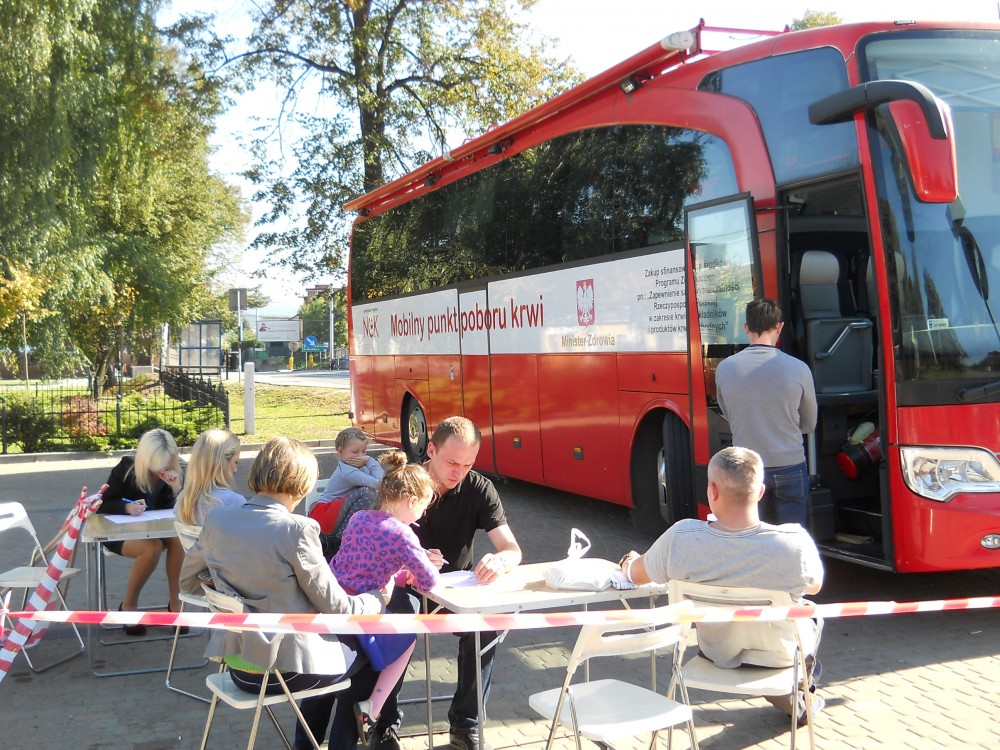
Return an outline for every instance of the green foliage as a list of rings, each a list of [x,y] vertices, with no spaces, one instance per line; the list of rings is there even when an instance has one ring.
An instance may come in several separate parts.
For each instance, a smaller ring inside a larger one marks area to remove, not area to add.
[[[165,429],[173,434],[179,445],[192,445],[203,430],[223,424],[223,415],[215,407],[199,407],[193,402],[179,402],[158,392],[148,378],[137,378],[123,386],[119,403],[118,396],[94,400],[90,394],[72,393],[54,399],[45,389],[23,393],[9,391],[6,396],[8,446],[19,446],[23,452],[78,450],[94,451],[135,447],[144,431],[155,428]]]
[[[273,139],[257,142],[255,165],[246,174],[258,188],[255,198],[272,206],[258,224],[291,228],[262,232],[253,240],[256,247],[268,250],[272,262],[312,274],[337,274],[342,271],[348,222],[342,204],[429,159],[425,144],[441,154],[450,132],[482,133],[490,124],[503,122],[564,90],[580,78],[572,67],[546,53],[546,39],[533,46],[527,43],[527,26],[515,20],[515,12],[530,9],[535,0],[456,0],[429,2],[422,0],[271,0],[255,4],[253,32],[240,41],[214,34],[209,21],[187,18],[177,29],[191,45],[199,45],[209,68],[217,68],[237,86],[252,88],[261,77],[271,80],[286,96],[277,121],[266,130]],[[294,107],[300,92],[319,90],[325,114],[303,114]],[[291,119],[307,133],[290,147],[281,127]],[[291,158],[274,159],[271,144],[278,143]]]
[[[22,451],[26,453],[40,452],[48,449],[51,441],[57,434],[58,426],[53,414],[44,408],[44,405],[29,394],[20,394],[12,393],[5,396],[6,428],[8,443],[20,446]]]
[[[816,11],[807,9],[801,18],[797,18],[793,20],[790,26],[792,31],[836,25],[841,24],[842,20],[836,12],[830,11]]]
[[[318,295],[300,307],[297,315],[303,322],[303,337],[311,335],[321,342],[328,342],[330,334],[329,319],[330,294],[334,299],[334,331],[335,341],[334,346],[346,346],[347,340],[346,296],[343,289],[338,289]]]
[[[220,110],[220,93],[153,24],[159,0],[0,0],[0,175],[0,257],[16,258],[36,276],[44,275],[44,293],[34,301],[38,310],[58,314],[27,316],[27,336],[35,360],[47,375],[60,374],[84,361],[96,370],[100,383],[122,349],[150,352],[163,322],[176,330],[212,309],[212,286],[245,222],[237,192],[209,170],[208,161],[212,119]],[[0,300],[0,348],[16,349],[17,326],[3,324],[8,306]],[[15,280],[10,269],[0,269],[5,279]]]

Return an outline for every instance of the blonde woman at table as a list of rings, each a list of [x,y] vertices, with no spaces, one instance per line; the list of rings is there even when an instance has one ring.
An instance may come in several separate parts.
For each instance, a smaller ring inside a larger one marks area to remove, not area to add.
[[[175,500],[182,488],[182,475],[177,444],[170,433],[161,429],[153,429],[143,434],[139,441],[135,454],[124,456],[111,471],[98,513],[140,515],[147,510],[169,509],[174,507]],[[103,543],[108,550],[134,560],[127,583],[125,596],[118,610],[133,611],[138,609],[141,590],[156,568],[162,553],[166,550],[166,572],[170,599],[168,607],[169,611],[180,611],[179,592],[179,575],[184,556],[183,548],[177,538],[145,539]],[[147,630],[145,625],[124,625],[123,629],[127,635],[143,635]]]
[[[203,431],[194,444],[187,464],[184,486],[177,500],[176,511],[179,522],[194,526],[202,526],[208,511],[217,506],[243,506],[247,499],[232,489],[233,480],[238,464],[241,446],[238,438],[228,430],[215,428]]]
[[[240,597],[249,612],[359,614],[380,614],[391,591],[391,583],[383,591],[373,590],[351,596],[344,591],[321,553],[318,522],[293,512],[316,482],[318,468],[316,458],[304,443],[285,437],[274,437],[265,444],[250,467],[248,484],[256,494],[240,507],[215,507],[208,513],[199,538],[187,552],[180,581],[184,592],[201,593],[202,572],[208,570],[218,591]],[[355,637],[312,633],[293,633],[282,638],[274,664],[292,690],[331,684],[367,665]],[[215,630],[205,655],[226,657],[234,684],[254,694],[260,690],[262,675],[258,665],[268,661],[270,649],[257,635]],[[300,727],[296,735],[296,746],[304,746],[307,741]],[[281,686],[275,681],[264,689],[281,693]]]
[[[429,559],[410,526],[421,518],[434,497],[434,483],[424,466],[406,463],[406,456],[400,450],[395,466],[387,471],[381,483],[374,508],[357,511],[348,522],[339,551],[331,562],[331,569],[347,592],[355,592],[383,586],[394,576],[399,587],[411,582],[416,591],[427,592],[439,582],[438,568]],[[359,635],[360,643],[374,669],[380,673],[370,697],[353,705],[359,736],[363,747],[370,747],[382,708],[405,671],[416,642],[416,635],[409,634]]]

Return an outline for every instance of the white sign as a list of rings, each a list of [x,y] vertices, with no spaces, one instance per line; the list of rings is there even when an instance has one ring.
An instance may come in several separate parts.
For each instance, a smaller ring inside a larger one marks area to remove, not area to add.
[[[357,355],[576,353],[609,352],[684,352],[687,344],[684,250],[673,249],[637,256],[492,282],[485,291],[458,293],[453,289],[396,299],[375,301],[352,307],[355,349]]]
[[[267,320],[257,322],[256,336],[258,340],[264,342],[280,342],[301,341],[301,320]]]

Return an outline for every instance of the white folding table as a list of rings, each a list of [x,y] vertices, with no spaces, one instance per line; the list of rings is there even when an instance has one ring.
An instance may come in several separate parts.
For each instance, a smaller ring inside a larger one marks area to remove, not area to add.
[[[563,611],[586,610],[590,605],[617,601],[626,607],[629,599],[648,598],[652,604],[653,596],[667,594],[667,587],[658,585],[645,586],[632,589],[617,589],[610,587],[602,591],[579,591],[551,589],[545,583],[545,573],[555,562],[521,564],[492,583],[483,585],[440,585],[424,596],[437,606],[433,611],[446,610],[458,614],[492,614],[555,609]],[[430,695],[429,636],[424,635],[426,669],[428,744],[429,750],[433,748],[433,721]],[[480,749],[484,742],[484,719],[485,711],[482,680],[481,659],[476,659],[476,668]],[[476,652],[483,654],[480,633],[475,631]],[[505,637],[505,631],[485,648],[496,648]],[[609,573],[618,569],[618,564],[605,560]],[[588,564],[595,564],[591,558]]]
[[[176,517],[173,510],[148,510],[139,516],[96,514],[89,516],[80,535],[80,541],[85,545],[86,555],[88,608],[93,611],[108,611],[105,562],[101,547],[102,543],[133,540],[173,538],[177,536],[174,524]],[[92,635],[92,625],[87,624],[88,658],[91,672],[95,677],[107,677],[150,673],[166,671],[166,666],[107,672],[97,671],[94,666]],[[109,642],[101,641],[102,645],[114,645],[133,644],[153,640],[165,640],[174,638],[170,636]],[[175,666],[174,670],[198,668],[208,662],[203,662],[196,664]]]

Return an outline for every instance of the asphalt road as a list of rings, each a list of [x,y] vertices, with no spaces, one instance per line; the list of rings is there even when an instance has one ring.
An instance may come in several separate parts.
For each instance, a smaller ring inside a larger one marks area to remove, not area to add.
[[[816,723],[818,748],[837,750],[849,748],[993,748],[1000,744],[1000,708],[996,700],[996,676],[1000,667],[1000,613],[995,609],[827,620],[820,655],[824,666],[821,689],[828,705]],[[62,747],[155,750],[198,747],[208,707],[164,689],[162,674],[99,679],[90,676],[85,655],[43,674],[32,674],[20,658],[0,688],[2,748]],[[564,557],[572,526],[582,529],[594,543],[590,555],[615,560],[629,548],[644,550],[652,540],[634,531],[624,508],[519,482],[497,483],[511,525],[529,563]],[[489,709],[487,737],[497,750],[544,746],[546,728],[527,706],[529,693],[557,686],[565,673],[566,649],[571,647],[577,633],[570,629],[512,631],[501,647]],[[24,502],[43,539],[51,538],[82,487],[99,488],[116,459],[96,456],[84,459],[20,463],[0,460],[0,499]],[[1000,594],[1000,571],[897,575],[828,560],[826,585],[816,600],[826,602],[947,599]],[[701,748],[781,748],[789,745],[787,719],[759,699],[724,698],[692,691]],[[103,668],[165,664],[169,645],[163,642],[109,647],[95,645],[95,661]],[[247,714],[220,707],[209,747],[245,747],[251,717]],[[431,674],[435,695],[447,692],[454,683],[455,640],[447,635],[432,638]],[[648,680],[648,663],[625,659],[598,661],[594,674]],[[109,558],[108,579],[112,603],[120,599],[128,567],[122,559]],[[411,698],[422,694],[423,650],[418,647],[404,691]],[[161,568],[146,586],[143,604],[164,603],[167,590]],[[0,569],[23,564],[26,553],[5,538],[0,544]],[[38,656],[65,652],[71,642],[56,630],[43,639]],[[207,668],[175,674],[175,685],[203,691]],[[77,579],[69,589],[69,606],[82,609],[86,602],[84,581]],[[181,659],[196,659],[205,641],[204,636],[182,641]],[[424,707],[409,707],[405,729],[421,730]],[[277,747],[273,728],[262,723],[258,748]],[[323,475],[334,468],[335,455],[328,449],[317,449]],[[427,747],[425,736],[403,740],[405,750]],[[243,489],[251,455],[242,458],[237,482]],[[436,727],[442,728],[446,704],[435,704]],[[657,678],[665,685],[668,661],[661,659]],[[286,728],[293,725],[287,707],[277,712]],[[619,747],[648,746],[646,741],[626,740]],[[675,748],[685,748],[684,735],[675,733]],[[477,553],[488,551],[488,541],[478,540]],[[435,735],[438,748],[447,743],[447,734]],[[573,743],[562,738],[556,747],[571,748]],[[111,639],[128,640],[116,632]]]

